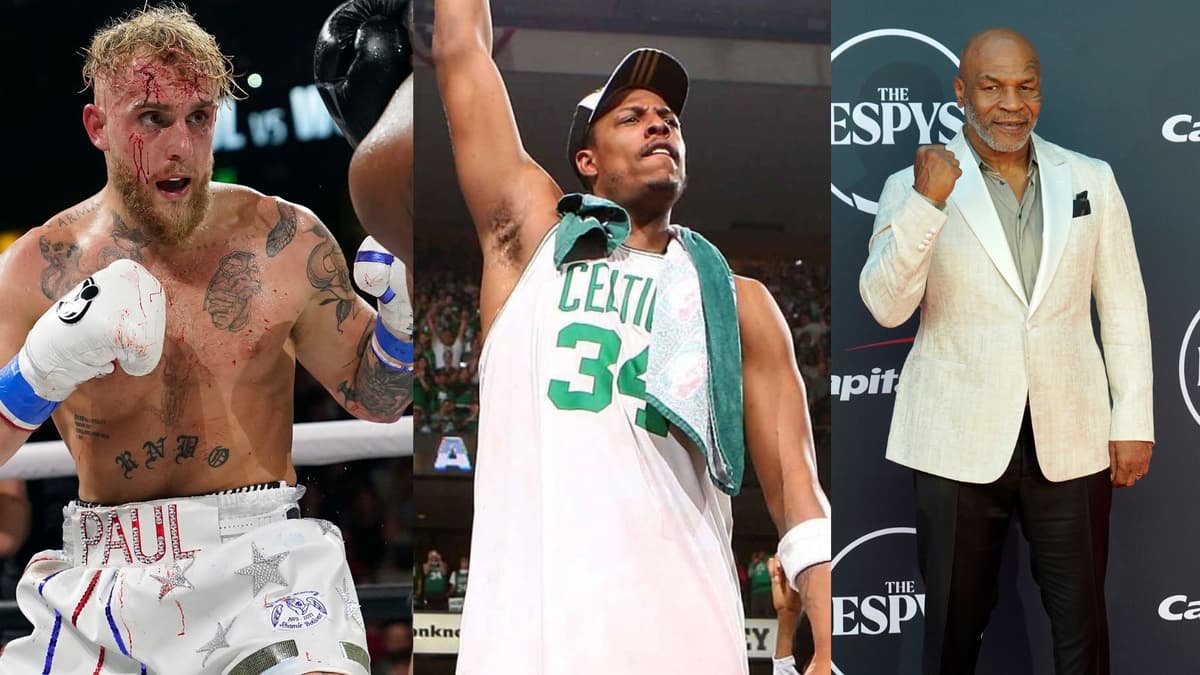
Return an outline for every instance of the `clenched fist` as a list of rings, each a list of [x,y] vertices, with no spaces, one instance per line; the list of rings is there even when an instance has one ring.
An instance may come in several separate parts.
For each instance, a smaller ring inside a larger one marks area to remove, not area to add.
[[[166,299],[162,286],[155,277],[137,262],[119,259],[78,284],[38,319],[19,352],[0,372],[0,414],[18,428],[32,431],[49,417],[59,402],[67,399],[77,386],[89,380],[110,374],[118,366],[130,375],[143,376],[153,371],[159,363],[165,335]]]
[[[914,164],[914,190],[940,206],[944,204],[953,190],[956,181],[962,174],[959,163],[954,154],[943,145],[926,145],[918,147]]]

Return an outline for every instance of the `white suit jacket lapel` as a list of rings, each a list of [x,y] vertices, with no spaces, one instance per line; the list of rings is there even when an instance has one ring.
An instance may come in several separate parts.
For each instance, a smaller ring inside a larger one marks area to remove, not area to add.
[[[1064,252],[1071,226],[1073,201],[1071,169],[1062,155],[1035,135],[1030,141],[1034,142],[1038,159],[1043,212],[1043,249],[1030,304],[1029,313],[1031,317],[1045,297]]]
[[[1028,305],[1024,289],[1007,239],[981,172],[969,147],[964,133],[960,132],[947,146],[958,160],[962,173],[955,186],[949,200],[960,212],[999,272],[1023,304]]]

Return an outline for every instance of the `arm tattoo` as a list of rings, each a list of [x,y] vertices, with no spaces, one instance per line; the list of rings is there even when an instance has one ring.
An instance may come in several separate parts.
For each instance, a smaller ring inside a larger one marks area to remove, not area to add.
[[[295,209],[289,204],[277,201],[276,205],[279,215],[279,219],[268,235],[266,243],[266,252],[269,257],[273,257],[283,250],[293,239],[296,232],[297,222]]]
[[[113,244],[103,248],[100,257],[100,266],[104,267],[119,259],[128,259],[140,263],[144,262],[142,251],[148,244],[148,239],[141,228],[129,227],[117,213],[113,212],[113,225],[111,233]]]
[[[336,241],[325,227],[318,223],[309,231],[322,240],[312,250],[309,257],[307,271],[310,283],[321,298],[320,306],[335,303],[338,333],[342,333],[342,325],[346,319],[357,313],[356,296],[350,282],[350,275],[344,258]]]
[[[84,278],[79,262],[81,251],[78,245],[71,241],[51,241],[43,235],[39,240],[40,253],[47,264],[41,275],[41,290],[48,300],[57,300]]]
[[[211,317],[214,327],[236,333],[249,322],[252,299],[262,291],[261,273],[257,263],[255,254],[245,251],[234,251],[222,257],[209,285],[205,296],[204,307]]]
[[[390,369],[379,362],[378,358],[370,347],[370,339],[373,333],[373,324],[367,328],[358,348],[359,363],[354,384],[344,381],[338,385],[337,391],[343,395],[346,404],[357,403],[372,416],[382,418],[398,418],[412,399],[413,372],[403,372]]]

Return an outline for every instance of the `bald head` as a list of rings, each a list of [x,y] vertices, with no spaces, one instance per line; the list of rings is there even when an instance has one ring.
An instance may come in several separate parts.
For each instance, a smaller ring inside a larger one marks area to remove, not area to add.
[[[963,48],[960,56],[959,77],[966,78],[973,75],[983,65],[998,59],[1017,59],[1040,74],[1040,63],[1035,46],[1022,34],[1012,29],[1001,27],[995,27],[980,31],[969,38]]]
[[[955,91],[958,102],[964,109],[965,132],[978,152],[1021,153],[1021,157],[1027,156],[1026,146],[1041,110],[1041,68],[1036,50],[1030,41],[1018,32],[1007,28],[990,28],[974,35],[967,42],[962,51],[958,76],[955,81]]]

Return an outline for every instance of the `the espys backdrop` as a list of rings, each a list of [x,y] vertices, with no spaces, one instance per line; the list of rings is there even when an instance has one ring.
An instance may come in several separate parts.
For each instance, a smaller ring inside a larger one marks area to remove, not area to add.
[[[952,87],[960,47],[974,31],[1003,24],[1024,32],[1040,50],[1045,104],[1036,130],[1045,139],[1110,162],[1128,205],[1148,296],[1154,355],[1156,446],[1150,473],[1135,488],[1119,490],[1114,496],[1110,563],[1106,577],[1114,675],[1195,673],[1200,667],[1200,508],[1196,486],[1200,471],[1200,258],[1200,47],[1194,39],[1200,4],[1181,2],[1130,3],[1119,0],[1074,3],[1019,0],[991,9],[953,2],[897,3],[881,0],[837,0],[832,41],[832,246],[836,319],[833,341],[834,494],[838,495],[834,537],[834,670],[841,675],[918,674],[924,596],[916,565],[911,472],[883,459],[895,388],[903,384],[902,366],[918,319],[891,331],[875,324],[858,295],[858,274],[866,258],[876,201],[886,176],[912,162],[917,144],[947,142],[963,123]],[[984,639],[980,674],[1052,674],[1049,626],[1029,570],[1028,549],[1013,527],[1001,576],[1000,601]]]

